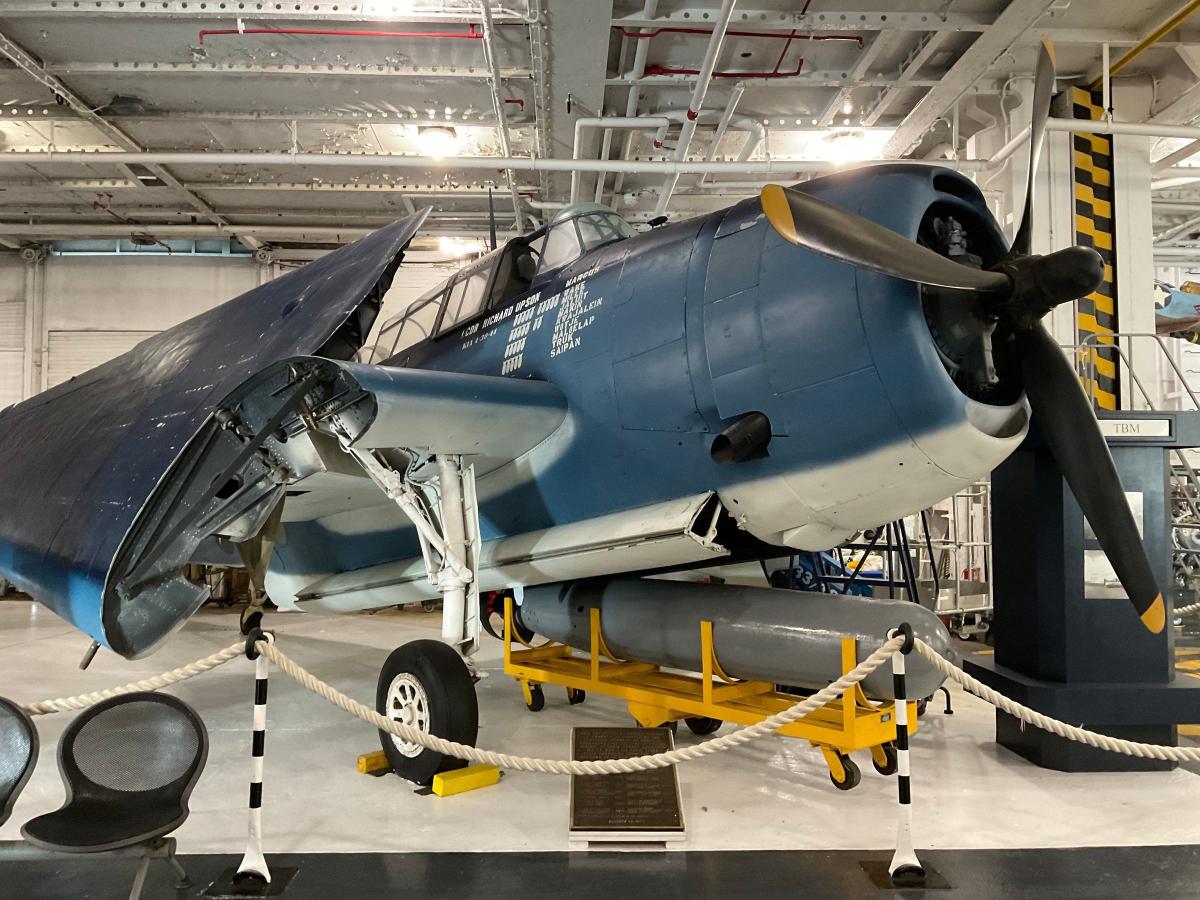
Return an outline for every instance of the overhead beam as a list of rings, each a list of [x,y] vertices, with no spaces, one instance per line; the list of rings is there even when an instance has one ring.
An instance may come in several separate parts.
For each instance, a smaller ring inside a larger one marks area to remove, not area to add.
[[[991,26],[994,18],[989,15],[965,12],[944,13],[867,10],[840,10],[801,12],[784,12],[777,9],[753,9],[740,7],[732,25],[734,29],[768,30],[786,32],[793,30],[816,33],[825,32],[866,32],[892,30],[913,31],[984,32]],[[704,27],[711,24],[710,20],[701,19],[695,9],[681,9],[666,14],[650,17],[637,13],[611,19],[614,27],[649,29],[664,27]]]
[[[754,73],[737,73],[736,77],[755,89],[763,88],[794,89],[798,87],[890,87],[898,83],[900,78],[878,72],[867,73],[856,79],[850,71],[836,70],[813,70],[781,78],[755,78]],[[692,88],[698,77],[693,75],[652,75],[639,78],[612,77],[604,80],[607,87],[619,87],[660,88],[669,87]],[[907,81],[905,86],[933,87],[940,83],[939,78],[911,79]]]
[[[886,111],[901,91],[907,90],[913,87],[917,75],[941,45],[945,32],[928,32],[920,37],[916,45],[900,67],[894,84],[884,88],[864,115],[862,119],[863,124],[870,126],[875,124]]]
[[[1007,51],[1055,4],[1056,0],[1012,0],[994,21],[957,60],[936,86],[932,87],[905,118],[883,150],[884,157],[899,157],[907,154],[973,85],[984,76],[1000,56]]]
[[[101,76],[117,76],[135,74],[141,77],[180,75],[262,75],[314,77],[368,77],[438,79],[465,79],[486,80],[491,76],[486,66],[400,66],[369,64],[350,65],[340,64],[279,64],[224,62],[164,62],[135,60],[119,61],[107,63],[88,61],[70,61],[54,63],[45,67],[45,71],[51,74]],[[531,69],[516,67],[500,67],[499,74],[502,79],[528,79],[532,77]]]
[[[46,70],[44,66],[27,51],[4,33],[0,32],[0,53],[9,59],[20,69],[58,97],[75,112],[117,145],[129,152],[145,152],[143,148],[126,133],[95,112],[92,107],[60,80]],[[240,238],[225,219],[204,200],[187,189],[169,170],[158,164],[151,162],[146,164],[146,168],[161,181],[172,188],[194,208],[215,225]],[[259,249],[263,244],[250,236],[246,241],[252,249]]]
[[[849,73],[849,83],[839,87],[818,118],[818,125],[823,128],[829,127],[843,108],[847,99],[851,99],[855,87],[861,83],[882,51],[893,43],[896,37],[901,32],[883,31],[874,36],[860,54]]]
[[[1197,82],[1169,101],[1152,114],[1147,121],[1159,124],[1188,124],[1200,116],[1200,82]]]
[[[478,6],[462,2],[443,2],[442,9],[405,11],[407,4],[389,0],[372,0],[344,3],[290,1],[285,4],[258,2],[228,2],[192,0],[157,0],[140,4],[134,0],[86,0],[86,4],[57,0],[4,0],[4,18],[47,17],[63,20],[90,17],[138,19],[162,19],[205,22],[216,20],[231,21],[251,17],[256,21],[373,21],[426,23],[431,22],[478,22]],[[529,0],[510,0],[494,10],[493,17],[497,23],[524,22],[529,14]]]
[[[166,122],[225,122],[279,124],[319,124],[439,126],[496,128],[496,121],[491,113],[468,114],[464,112],[451,116],[421,116],[413,114],[371,110],[350,112],[335,110],[320,110],[292,112],[280,111],[256,112],[241,110],[168,110],[153,112],[118,114],[106,114],[105,118],[114,124],[126,125],[159,124]],[[60,123],[80,121],[81,117],[67,107],[56,105],[0,105],[0,121]],[[506,114],[506,120],[510,128],[533,127],[536,123],[531,116]]]

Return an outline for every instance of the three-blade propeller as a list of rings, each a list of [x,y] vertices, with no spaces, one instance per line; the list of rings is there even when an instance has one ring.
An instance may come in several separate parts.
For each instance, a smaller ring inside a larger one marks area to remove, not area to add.
[[[1034,181],[1055,83],[1054,53],[1050,41],[1043,39],[1036,75],[1027,188],[1023,214],[1009,254],[991,271],[964,266],[869,220],[800,191],[769,184],[760,194],[763,209],[775,230],[789,242],[853,266],[924,285],[972,293],[979,300],[972,305],[988,327],[998,324],[1014,346],[1034,419],[1145,627],[1156,634],[1165,627],[1164,603],[1106,443],[1080,383],[1068,361],[1041,321],[1052,308],[1092,293],[1104,279],[1104,261],[1093,249],[1076,246],[1043,256],[1029,255]]]

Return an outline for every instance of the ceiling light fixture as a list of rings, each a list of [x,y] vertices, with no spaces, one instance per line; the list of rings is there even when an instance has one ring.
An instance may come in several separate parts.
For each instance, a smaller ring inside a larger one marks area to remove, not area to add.
[[[482,241],[443,236],[439,240],[439,250],[445,255],[456,258],[460,258],[484,252],[484,246]]]
[[[417,128],[417,143],[421,154],[439,159],[444,157],[457,155],[461,146],[461,139],[454,128],[445,126],[426,126]]]

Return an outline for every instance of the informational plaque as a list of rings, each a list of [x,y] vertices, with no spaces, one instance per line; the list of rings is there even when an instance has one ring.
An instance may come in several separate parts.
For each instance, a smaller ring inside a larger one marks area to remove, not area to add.
[[[571,778],[570,837],[572,842],[599,841],[678,841],[684,838],[684,825],[676,766],[670,766],[626,774],[575,776]],[[623,758],[654,754],[673,749],[673,735],[667,728],[578,727],[572,730],[572,759],[582,761]]]

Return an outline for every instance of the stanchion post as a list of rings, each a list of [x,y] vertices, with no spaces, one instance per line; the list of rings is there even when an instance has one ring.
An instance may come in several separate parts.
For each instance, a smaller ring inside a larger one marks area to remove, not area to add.
[[[255,681],[252,742],[252,769],[249,798],[247,848],[233,880],[235,884],[251,880],[264,884],[271,883],[271,875],[262,850],[262,788],[267,718],[268,660],[255,648],[258,641],[273,642],[273,635],[255,627],[248,635],[246,646],[247,657],[255,661]]]
[[[908,722],[908,701],[905,676],[905,656],[913,650],[914,638],[911,627],[905,622],[888,634],[889,639],[898,636],[905,637],[904,645],[892,655],[893,684],[895,699],[898,801],[898,816],[896,849],[888,869],[893,884],[899,887],[922,886],[925,881],[925,870],[917,858],[913,845],[912,833],[911,786]]]

